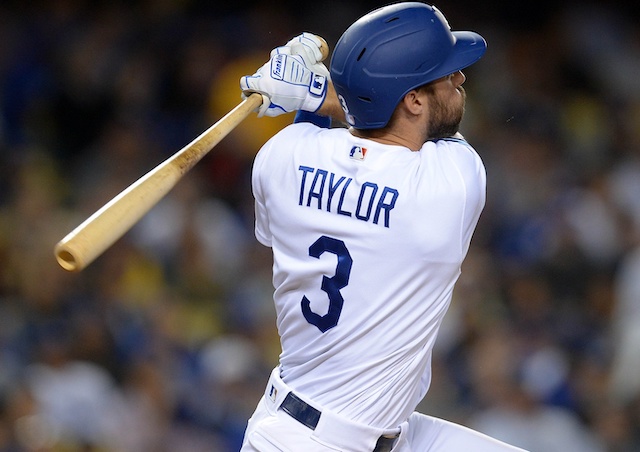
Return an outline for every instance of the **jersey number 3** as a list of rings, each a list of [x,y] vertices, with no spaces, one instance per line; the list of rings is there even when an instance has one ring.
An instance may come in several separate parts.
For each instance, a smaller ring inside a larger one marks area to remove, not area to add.
[[[323,276],[321,289],[328,294],[329,302],[328,312],[324,315],[319,315],[311,310],[309,299],[304,295],[301,302],[302,311],[305,318],[309,323],[315,326],[323,333],[336,326],[338,322],[343,306],[344,300],[340,292],[348,283],[353,261],[343,241],[326,236],[322,236],[309,247],[309,254],[311,257],[318,258],[325,252],[329,252],[335,254],[337,258],[337,264],[335,274],[331,277]]]

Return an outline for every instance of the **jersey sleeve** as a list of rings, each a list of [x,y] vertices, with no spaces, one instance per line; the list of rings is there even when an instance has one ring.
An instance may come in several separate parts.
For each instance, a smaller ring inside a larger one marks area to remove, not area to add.
[[[465,189],[465,197],[466,199],[462,222],[462,247],[465,253],[469,248],[472,236],[485,205],[486,199],[486,171],[482,160],[474,148],[463,139],[449,139],[448,143],[452,151],[453,156],[456,160],[458,170],[463,181]]]
[[[324,128],[331,128],[331,118],[329,117],[321,116],[310,112],[298,110],[294,119],[294,123],[309,122],[314,124],[319,127]]]
[[[254,160],[252,170],[252,190],[255,202],[254,204],[255,216],[255,235],[257,240],[264,245],[270,247],[272,243],[272,239],[269,226],[269,220],[262,182],[262,175],[264,174],[267,161],[267,156],[271,149],[273,140],[269,140],[260,150],[257,154]]]

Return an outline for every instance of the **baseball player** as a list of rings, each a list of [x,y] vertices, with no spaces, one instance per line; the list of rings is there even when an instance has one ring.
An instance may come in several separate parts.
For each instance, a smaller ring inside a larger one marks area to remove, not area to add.
[[[347,451],[352,452],[415,451],[512,451],[521,450],[454,423],[414,412],[430,386],[432,349],[485,201],[485,170],[480,157],[457,131],[466,104],[462,69],[479,60],[487,48],[484,39],[474,32],[452,32],[444,16],[437,8],[420,2],[393,3],[364,15],[346,30],[334,48],[329,72],[321,62],[320,39],[306,32],[271,52],[271,59],[252,76],[241,77],[242,93],[259,92],[265,97],[258,116],[298,111],[295,121],[271,138],[255,157],[252,178],[256,217],[255,234],[261,243],[272,248],[274,296],[282,353],[246,431],[242,451]],[[346,120],[347,128],[330,123],[330,117]]]

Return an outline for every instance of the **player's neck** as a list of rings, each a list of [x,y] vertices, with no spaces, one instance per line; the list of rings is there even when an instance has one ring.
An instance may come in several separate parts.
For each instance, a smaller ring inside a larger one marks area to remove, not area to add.
[[[408,134],[403,134],[398,132],[393,129],[387,129],[363,130],[350,128],[350,132],[355,136],[365,138],[382,144],[389,145],[406,147],[412,151],[419,151],[424,143],[424,141],[410,133]]]

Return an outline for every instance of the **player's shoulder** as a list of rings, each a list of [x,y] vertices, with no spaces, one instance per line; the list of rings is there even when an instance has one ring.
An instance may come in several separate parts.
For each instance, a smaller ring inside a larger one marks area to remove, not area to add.
[[[457,134],[457,136],[428,141],[423,148],[423,158],[429,159],[429,149],[435,151],[435,158],[453,163],[460,171],[465,168],[473,173],[483,170],[484,165],[481,157],[474,147],[468,142],[461,135]]]
[[[256,160],[260,160],[276,151],[278,156],[278,161],[286,160],[288,155],[290,157],[303,153],[308,156],[314,154],[313,149],[322,149],[333,148],[330,144],[335,138],[331,138],[335,129],[329,129],[321,127],[309,122],[301,122],[287,125],[270,138],[261,148],[256,156]]]
[[[436,146],[442,146],[452,148],[460,147],[461,148],[470,150],[475,152],[475,149],[473,147],[461,134],[458,133],[452,137],[448,137],[430,140],[426,144],[430,143]]]
[[[302,137],[307,137],[319,133],[324,129],[315,125],[311,123],[305,122],[298,123],[293,123],[286,126],[275,134],[272,138],[278,141],[284,140],[288,141],[292,139],[298,140]]]
[[[340,133],[346,131],[346,129],[321,127],[309,122],[299,122],[290,124],[279,131],[273,138],[274,141],[281,143],[287,143],[290,145],[294,143],[300,144],[305,143],[307,148],[313,143],[319,142],[325,140],[337,139],[340,135]]]
[[[465,139],[461,135],[457,134],[457,136],[443,138],[427,141],[422,149],[435,149],[441,152],[444,152],[449,155],[458,155],[462,158],[466,158],[481,159],[475,148]]]

